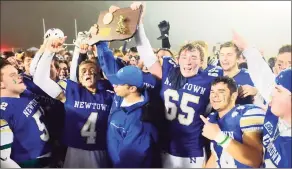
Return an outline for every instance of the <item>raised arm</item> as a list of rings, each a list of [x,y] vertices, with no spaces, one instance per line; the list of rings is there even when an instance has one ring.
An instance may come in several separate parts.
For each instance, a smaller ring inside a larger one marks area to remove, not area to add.
[[[30,65],[30,72],[31,76],[34,76],[34,74],[36,70],[38,63],[44,51],[46,41],[44,41],[44,42],[41,46],[40,48],[35,55]]]
[[[81,56],[87,55],[86,54],[88,45],[86,43],[87,40],[89,35],[87,32],[79,32],[76,41],[74,42],[75,46],[72,60],[70,68],[70,80],[75,81],[73,82],[78,82],[78,77],[77,79],[78,73],[78,66],[85,58]]]
[[[119,69],[120,69],[125,66],[124,65],[121,61],[115,58],[112,51],[109,48],[106,42],[100,42],[96,44],[96,47],[98,51],[98,57],[99,63],[104,74],[108,77],[108,75],[117,73]]]
[[[135,35],[136,45],[137,43],[137,49],[140,56],[143,61],[145,66],[148,68],[149,72],[155,76],[159,79],[163,78],[162,77],[162,68],[156,56],[153,51],[152,47],[146,35],[142,21],[143,20],[143,16],[145,12],[146,8],[145,9],[145,4],[143,4],[143,11],[138,29]],[[137,10],[142,4],[143,3],[137,2],[136,2],[131,5],[132,10]]]
[[[233,37],[233,42],[243,51],[243,55],[246,57],[249,73],[250,76],[255,86],[261,95],[267,103],[269,103],[271,99],[271,97],[272,91],[275,85],[275,76],[269,66],[263,58],[259,50],[253,47],[248,46],[244,39],[234,32]]]
[[[80,48],[76,46],[75,46],[73,55],[71,64],[70,69],[70,80],[75,81],[73,82],[77,82],[77,74],[78,60],[80,52]]]
[[[65,95],[61,87],[54,81],[50,78],[50,69],[52,60],[55,54],[61,47],[64,41],[65,40],[57,39],[49,39],[49,41],[47,44],[45,51],[40,60],[38,63],[37,69],[36,69],[33,80],[35,84],[39,86],[39,87],[51,97],[59,100],[63,102],[63,104],[66,100],[66,99]],[[51,47],[54,46],[56,47]]]

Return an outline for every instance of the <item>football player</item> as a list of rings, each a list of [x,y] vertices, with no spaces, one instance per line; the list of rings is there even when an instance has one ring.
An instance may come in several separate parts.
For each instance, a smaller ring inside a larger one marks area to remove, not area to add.
[[[178,65],[169,57],[164,57],[162,68],[157,58],[153,52],[152,48],[143,28],[142,20],[141,18],[138,30],[135,36],[137,48],[141,57],[149,71],[158,78],[162,80],[162,88],[160,94],[164,101],[166,110],[165,115],[168,121],[168,123],[163,124],[167,126],[167,130],[165,132],[167,135],[164,144],[164,152],[162,156],[163,163],[163,167],[170,168],[178,168],[182,167],[195,168],[195,167],[200,168],[204,165],[206,156],[204,148],[205,144],[204,139],[201,134],[203,123],[200,119],[199,115],[204,114],[209,103],[209,98],[211,83],[215,77],[224,75],[223,74],[222,70],[216,67],[207,71],[201,71],[200,69],[204,60],[204,53],[201,46],[190,43],[187,44],[182,47],[179,52]],[[131,8],[135,10],[140,7],[141,3],[137,2],[131,5]]]
[[[236,82],[231,78],[225,76],[216,78],[212,83],[210,98],[210,103],[215,111],[209,115],[209,120],[202,116],[201,117],[205,124],[202,135],[211,140],[211,149],[212,154],[207,163],[205,168],[242,168],[251,167],[255,168],[259,167],[262,162],[262,148],[261,141],[262,129],[265,113],[261,108],[251,104],[240,105],[236,105],[238,93]]]
[[[253,104],[254,98],[255,97],[257,93],[257,89],[255,88],[253,83],[250,78],[248,71],[245,69],[239,69],[238,65],[238,61],[240,57],[241,53],[241,52],[236,45],[235,45],[231,42],[226,42],[220,46],[220,50],[219,57],[220,64],[224,72],[224,75],[233,78],[236,82],[239,88],[239,96],[236,103],[241,105],[246,104]]]
[[[51,158],[51,147],[48,142],[50,138],[48,131],[44,122],[44,111],[38,102],[35,97],[31,92],[27,90],[22,78],[18,73],[17,69],[5,61],[1,59],[0,61],[1,77],[1,119],[6,121],[13,132],[13,140],[11,148],[11,153],[10,157],[21,167],[45,167],[49,166]]]
[[[263,132],[264,160],[264,164],[266,168],[291,168],[291,146],[292,142],[291,133],[291,96],[292,86],[291,77],[292,71],[289,67],[286,69],[281,71],[278,76],[273,73],[269,66],[264,60],[259,50],[248,45],[248,44],[241,36],[234,32],[233,37],[233,42],[240,48],[244,51],[243,53],[247,60],[249,70],[251,70],[250,75],[254,83],[258,90],[264,98],[267,103],[269,103],[264,123]],[[284,53],[279,53],[285,55],[285,57],[289,58],[289,53],[291,59],[291,51],[288,50]],[[284,64],[289,64],[289,61]]]
[[[66,91],[65,93],[59,85],[54,81],[50,79],[50,64],[55,53],[61,50],[65,39],[66,38],[49,38],[44,52],[38,64],[34,77],[34,82],[51,97],[59,100],[65,104],[65,122],[63,135],[63,143],[68,147],[65,159],[64,167],[92,167],[96,168],[109,166],[106,151],[106,138],[107,122],[112,100],[113,93],[103,90],[97,90],[97,81],[99,77],[97,73],[98,71],[96,64],[90,61],[84,61],[79,66],[79,83],[75,78],[71,80],[71,73],[70,76],[70,80],[67,80]]]

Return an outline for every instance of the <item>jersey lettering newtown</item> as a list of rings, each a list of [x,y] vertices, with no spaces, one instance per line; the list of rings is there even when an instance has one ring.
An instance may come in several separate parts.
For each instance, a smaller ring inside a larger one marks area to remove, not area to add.
[[[7,122],[13,133],[13,142],[11,148],[12,150],[11,155],[11,159],[18,163],[24,162],[28,160],[34,160],[51,152],[51,148],[48,142],[50,137],[48,131],[44,122],[44,112],[40,105],[36,100],[34,95],[27,91],[22,94],[20,98],[1,97],[1,119],[3,119]]]
[[[162,89],[160,94],[164,101],[166,109],[166,113],[165,114],[168,121],[167,133],[168,141],[163,145],[167,145],[164,148],[169,154],[180,157],[203,157],[203,151],[204,141],[201,135],[203,123],[199,117],[201,115],[206,111],[206,108],[209,103],[209,98],[211,83],[216,77],[223,75],[222,69],[216,67],[207,71],[203,71],[199,70],[198,74],[192,77],[187,78],[187,82],[183,85],[183,87],[177,90],[171,87],[171,83],[168,78],[169,72],[177,66],[170,57],[164,57],[163,65],[162,67],[163,71],[162,80]]]
[[[106,136],[108,116],[109,114],[112,102],[113,94],[112,92],[104,90],[99,90],[94,94],[93,94],[79,84],[71,80],[67,80],[66,90],[65,115],[65,121],[63,139],[62,139],[64,144],[70,147],[86,150],[94,151],[95,150],[106,150]]]

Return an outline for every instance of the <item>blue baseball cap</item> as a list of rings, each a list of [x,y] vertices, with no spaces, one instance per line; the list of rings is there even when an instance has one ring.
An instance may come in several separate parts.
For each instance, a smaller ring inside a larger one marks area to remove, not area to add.
[[[291,68],[287,68],[289,69],[286,69],[280,72],[280,73],[276,78],[276,84],[279,85],[283,86],[285,88],[291,92],[292,88],[291,81],[292,80],[291,77],[292,72]]]
[[[138,88],[142,88],[143,86],[143,76],[142,72],[138,67],[134,66],[126,66],[122,68],[117,72],[117,73],[113,75],[109,75],[107,76],[110,82],[114,85],[122,85],[126,84],[131,86],[135,86]]]

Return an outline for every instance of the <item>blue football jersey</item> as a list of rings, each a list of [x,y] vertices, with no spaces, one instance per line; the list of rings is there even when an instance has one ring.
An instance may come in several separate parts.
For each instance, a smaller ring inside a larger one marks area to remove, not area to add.
[[[84,87],[77,83],[67,79],[66,95],[65,110],[65,120],[63,136],[63,140],[64,144],[70,147],[86,150],[106,150],[106,138],[107,122],[112,102],[113,93],[105,90],[97,90],[97,93],[93,94]]]
[[[270,106],[266,114],[263,130],[263,135],[264,157],[264,162],[265,168],[292,168],[291,161],[292,142],[291,135],[291,128],[284,126],[279,123],[278,124],[279,118],[280,117],[275,116],[271,111]]]
[[[165,57],[163,61],[163,67],[162,84],[162,89],[160,94],[163,99],[166,109],[165,115],[168,121],[167,128],[168,141],[163,145],[165,145],[164,149],[172,155],[180,157],[202,157],[203,155],[204,140],[201,134],[202,133],[203,123],[199,116],[204,114],[209,103],[209,98],[211,86],[211,82],[218,76],[222,76],[223,72],[221,68],[216,67],[207,71],[199,71],[197,75],[189,78],[186,78],[187,80],[183,87],[177,90],[172,88],[168,77],[171,70],[177,66],[171,58]]]
[[[231,138],[243,144],[243,132],[256,131],[262,132],[263,124],[265,116],[265,111],[258,107],[254,105],[250,104],[245,105],[237,105],[221,118],[219,118],[218,112],[214,112],[209,115],[209,121],[213,123],[217,123],[222,131]],[[216,158],[217,167],[218,166],[221,168],[249,168],[250,166],[243,164],[236,160],[226,151],[214,141],[211,141],[211,149]]]
[[[1,97],[1,115],[0,119],[4,119],[8,124],[13,133],[13,142],[11,148],[11,158],[18,163],[21,163],[30,160],[34,160],[40,157],[45,155],[49,156],[51,151],[51,147],[48,143],[50,137],[46,127],[45,122],[44,112],[40,105],[32,94],[27,92],[22,94],[20,98]]]
[[[233,78],[237,84],[237,88],[238,87],[245,85],[249,85],[254,87],[254,85],[251,79],[247,70],[248,69],[241,69],[239,73],[233,77]],[[238,97],[236,101],[236,104],[244,105],[245,104],[253,104],[253,96],[248,96],[244,98],[242,98]]]
[[[52,98],[40,88],[33,82],[33,78],[31,76],[24,74],[22,74],[24,83],[27,87],[27,90],[34,95],[35,99],[39,102],[41,106],[44,110],[46,117],[46,125],[51,137],[53,140],[58,139],[61,137],[64,123],[64,112],[65,114],[64,104],[60,101]]]

